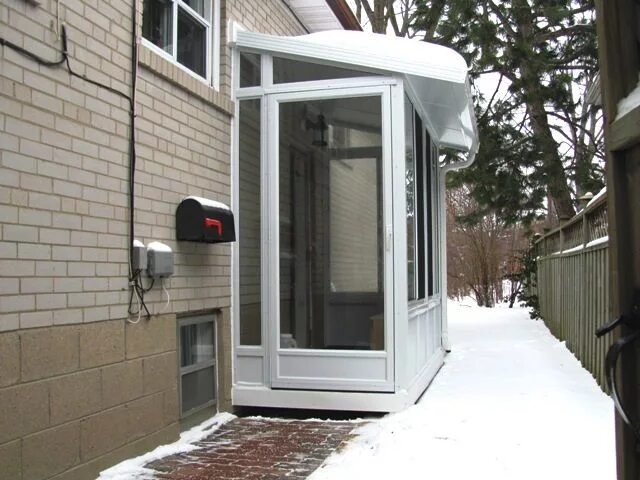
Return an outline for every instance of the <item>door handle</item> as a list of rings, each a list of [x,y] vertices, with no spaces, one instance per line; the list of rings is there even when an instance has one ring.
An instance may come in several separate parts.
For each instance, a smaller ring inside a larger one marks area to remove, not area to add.
[[[617,339],[608,349],[605,359],[605,377],[606,383],[611,392],[612,397],[616,411],[625,424],[632,430],[636,438],[636,442],[640,445],[640,429],[631,418],[624,406],[621,399],[616,378],[616,373],[618,361],[621,354],[627,346],[633,344],[640,336],[640,307],[637,302],[632,309],[633,312],[631,316],[622,315],[605,325],[596,330],[596,336],[600,338],[620,325],[624,325],[631,329],[631,332]]]
[[[632,429],[638,440],[640,440],[640,430],[631,419],[625,408],[620,397],[616,380],[616,375],[617,363],[620,355],[626,346],[632,344],[636,339],[640,337],[640,330],[636,330],[632,333],[622,337],[612,344],[607,352],[605,360],[605,375],[607,384],[610,389],[616,410],[624,422]]]
[[[600,327],[596,330],[595,335],[599,338],[610,332],[619,325],[626,323],[625,318],[622,314],[621,316]]]

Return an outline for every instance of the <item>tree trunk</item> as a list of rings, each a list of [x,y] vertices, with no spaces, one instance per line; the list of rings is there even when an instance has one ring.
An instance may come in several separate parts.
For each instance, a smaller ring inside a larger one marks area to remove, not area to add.
[[[514,2],[514,16],[518,25],[518,47],[525,51],[520,56],[519,67],[525,100],[529,110],[532,128],[540,144],[544,169],[547,178],[548,191],[560,220],[572,218],[576,214],[571,198],[571,192],[569,187],[565,170],[558,152],[558,146],[551,132],[541,92],[541,79],[535,65],[538,60],[533,49],[533,37],[532,26],[534,22],[529,4],[519,0]]]
[[[568,219],[574,216],[576,212],[573,205],[565,171],[558,153],[557,145],[551,133],[546,112],[542,101],[530,84],[527,84],[527,90],[534,90],[527,92],[527,96],[534,99],[527,102],[530,108],[532,129],[540,141],[543,153],[543,164],[548,180],[548,188],[549,194],[553,202],[559,219]],[[527,68],[522,66],[523,70]]]
[[[371,28],[374,33],[386,33],[387,19],[385,9],[388,0],[373,0],[373,7],[369,0],[356,0],[357,10],[360,14],[363,10],[371,24]]]
[[[512,280],[511,281],[511,291],[509,297],[509,308],[513,308],[514,305],[521,287],[519,282]]]
[[[385,12],[386,0],[374,0],[374,7],[373,18],[371,19],[372,27],[372,31],[375,33],[386,33],[386,19]]]

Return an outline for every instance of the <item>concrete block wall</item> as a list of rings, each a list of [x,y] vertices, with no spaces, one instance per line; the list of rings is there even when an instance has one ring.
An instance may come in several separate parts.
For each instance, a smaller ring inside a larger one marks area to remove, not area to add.
[[[177,314],[206,311],[217,315],[219,409],[231,409],[231,248],[227,245],[202,245],[175,241],[175,209],[183,196],[198,195],[230,203],[231,125],[235,107],[231,99],[231,62],[225,34],[230,17],[257,31],[280,34],[299,34],[305,31],[282,0],[221,0],[220,87],[217,91],[142,45],[139,54],[136,144],[137,151],[135,237],[146,243],[158,239],[175,249],[175,275],[164,283],[172,298],[167,308],[162,290],[155,287],[146,297],[154,318],[136,325],[126,324],[128,299],[128,151],[129,117],[127,100],[69,74],[65,67],[44,67],[8,48],[0,48],[0,479],[86,478],[120,460],[178,437]],[[66,24],[71,67],[78,73],[128,94],[131,86],[131,0],[90,0],[66,2],[43,0],[36,6],[23,0],[6,0],[0,3],[0,36],[49,60],[60,58],[59,25]],[[143,0],[137,0],[140,24]]]
[[[134,325],[118,320],[85,324],[27,329],[5,333],[0,338],[0,350],[3,360],[0,364],[0,472],[0,478],[14,479],[77,478],[94,478],[100,470],[125,457],[139,454],[147,450],[152,439],[163,442],[174,440],[179,431],[178,410],[176,331],[175,316],[158,316],[151,322]]]

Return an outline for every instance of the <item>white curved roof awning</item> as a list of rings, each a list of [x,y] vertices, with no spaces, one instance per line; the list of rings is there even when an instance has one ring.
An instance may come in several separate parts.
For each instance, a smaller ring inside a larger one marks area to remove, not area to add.
[[[371,70],[389,74],[400,74],[410,84],[428,118],[434,140],[439,145],[473,153],[477,150],[477,131],[469,85],[467,64],[461,55],[447,47],[420,41],[366,32],[340,30],[319,32],[295,37],[282,37],[233,29],[231,43],[237,47],[314,62],[327,63],[345,68]]]

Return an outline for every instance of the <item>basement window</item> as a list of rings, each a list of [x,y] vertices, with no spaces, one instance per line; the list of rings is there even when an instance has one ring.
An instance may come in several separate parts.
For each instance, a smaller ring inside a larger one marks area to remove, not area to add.
[[[142,35],[146,44],[165,57],[173,61],[200,77],[208,81],[211,77],[212,37],[212,23],[213,0],[144,0],[143,11]]]
[[[190,414],[215,404],[216,400],[216,360],[215,337],[215,317],[211,314],[183,317],[179,322],[180,387],[181,416],[184,417]]]

